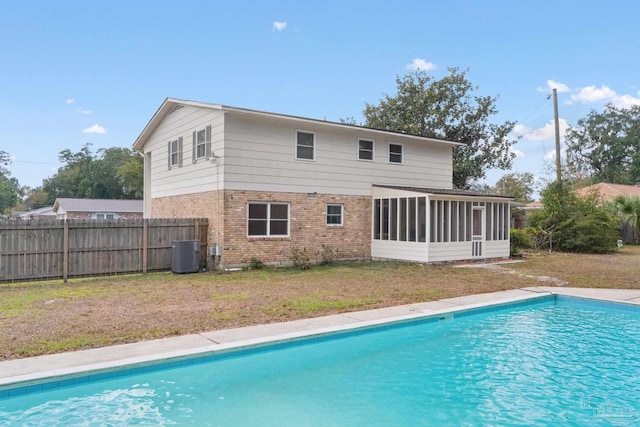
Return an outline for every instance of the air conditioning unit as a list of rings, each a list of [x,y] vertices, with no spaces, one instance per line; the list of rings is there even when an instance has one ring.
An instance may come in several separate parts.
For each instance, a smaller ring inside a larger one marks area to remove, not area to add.
[[[197,240],[172,240],[171,263],[171,268],[173,273],[197,273],[199,268],[200,248],[200,242]]]

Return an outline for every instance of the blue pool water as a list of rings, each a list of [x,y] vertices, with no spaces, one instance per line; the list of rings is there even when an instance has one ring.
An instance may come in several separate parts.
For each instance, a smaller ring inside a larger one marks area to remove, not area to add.
[[[56,387],[0,398],[0,426],[109,425],[286,426],[508,426],[561,425],[565,426],[640,425],[640,310],[626,306],[559,297],[541,298],[535,303],[461,313],[441,319],[427,319],[341,335],[277,345],[218,356],[192,359],[186,365],[168,364],[143,371],[133,369],[127,375],[70,386]]]

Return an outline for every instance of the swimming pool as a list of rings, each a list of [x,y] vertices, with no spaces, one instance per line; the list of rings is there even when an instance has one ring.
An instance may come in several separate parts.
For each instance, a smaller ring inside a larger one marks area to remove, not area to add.
[[[640,330],[640,311],[636,307],[549,295],[529,302],[455,313],[357,331],[278,344],[111,373],[113,377],[72,385],[68,382],[46,384],[43,391],[31,392],[28,387],[18,396],[0,398],[0,425],[118,425],[309,426],[576,425],[631,425],[640,421]]]

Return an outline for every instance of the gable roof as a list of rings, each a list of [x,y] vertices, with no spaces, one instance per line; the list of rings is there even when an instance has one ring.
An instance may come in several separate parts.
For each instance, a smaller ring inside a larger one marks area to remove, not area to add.
[[[601,200],[606,201],[611,201],[618,196],[625,196],[640,197],[640,186],[604,183],[600,183],[581,188],[575,191],[575,194],[580,197],[584,197],[594,192],[596,192]]]
[[[102,212],[125,213],[143,213],[143,200],[125,200],[103,199],[90,199],[68,198],[57,198],[52,210],[57,213],[60,209],[65,212]]]
[[[466,145],[462,143],[401,133],[355,125],[283,114],[273,113],[262,111],[208,103],[172,98],[166,98],[133,144],[133,149],[138,151],[142,149],[153,132],[166,116],[177,109],[186,106],[191,106],[212,109],[227,112],[257,116],[277,118],[287,120],[298,123],[311,123],[323,125],[336,128],[361,129],[371,132],[387,135],[399,135],[424,141],[457,146]]]

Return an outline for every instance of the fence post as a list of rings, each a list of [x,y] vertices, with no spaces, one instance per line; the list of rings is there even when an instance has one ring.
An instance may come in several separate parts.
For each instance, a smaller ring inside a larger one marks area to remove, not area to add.
[[[65,218],[64,222],[63,235],[63,282],[66,283],[68,282],[69,272],[69,227],[68,222]]]
[[[148,220],[146,217],[143,221],[143,241],[142,266],[142,270],[143,274],[146,274],[148,270]]]

